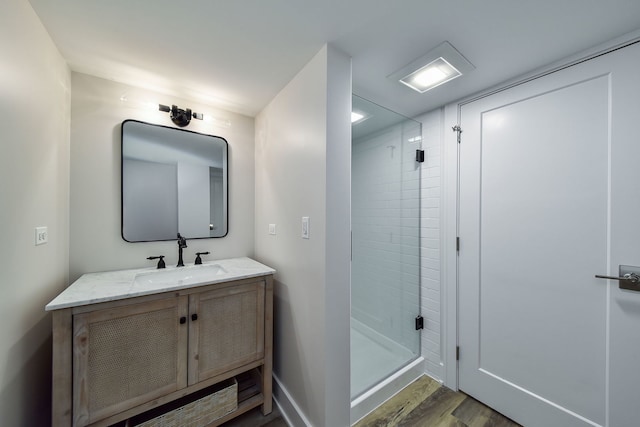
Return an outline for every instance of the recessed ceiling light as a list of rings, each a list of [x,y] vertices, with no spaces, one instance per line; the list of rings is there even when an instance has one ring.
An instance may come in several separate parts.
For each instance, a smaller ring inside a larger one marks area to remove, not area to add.
[[[462,75],[459,71],[443,58],[440,57],[430,63],[401,79],[400,82],[421,93],[425,92]]]
[[[361,112],[352,111],[351,116],[351,123],[353,124],[361,122],[370,117],[366,114]]]
[[[364,115],[356,112],[352,112],[351,115],[351,122],[354,123],[360,120],[364,117]]]
[[[447,41],[443,43],[389,76],[388,78],[395,80],[421,93],[423,93],[471,71],[476,68],[452,46]]]

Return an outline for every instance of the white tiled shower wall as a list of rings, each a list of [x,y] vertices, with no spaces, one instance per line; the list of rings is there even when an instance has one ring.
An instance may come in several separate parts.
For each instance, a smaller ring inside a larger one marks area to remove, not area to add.
[[[440,381],[444,378],[444,370],[441,354],[441,282],[440,278],[441,266],[440,261],[441,255],[441,148],[443,137],[443,111],[439,109],[420,116],[416,118],[422,125],[422,146],[425,151],[425,161],[422,165],[421,178],[421,278],[421,311],[425,321],[425,328],[422,332],[421,341],[421,351],[426,363],[426,373]]]
[[[443,123],[443,110],[436,110],[416,118],[422,125],[422,148],[425,152],[425,162],[421,165],[420,193],[417,186],[414,156],[418,143],[404,143],[400,149],[400,140],[408,138],[407,128],[396,126],[360,141],[354,141],[353,180],[354,254],[359,250],[360,263],[354,255],[352,289],[353,317],[370,327],[410,348],[416,334],[409,326],[419,309],[426,322],[421,335],[421,355],[426,359],[426,373],[440,381],[444,375],[441,354],[440,263],[441,233],[441,147]],[[416,247],[418,243],[420,248],[419,270],[420,298],[417,294],[418,285]],[[401,324],[390,320],[394,310],[402,310]],[[401,177],[392,171],[399,169],[402,162],[403,183],[398,182]],[[367,236],[357,241],[356,231]],[[419,218],[413,208],[417,206],[419,198]],[[420,241],[414,240],[420,226]],[[357,194],[364,188],[369,194]],[[368,229],[356,230],[358,226]],[[388,169],[390,163],[397,164]]]
[[[352,173],[352,220],[353,240],[352,287],[352,317],[381,335],[417,353],[417,336],[412,326],[414,317],[419,313],[419,217],[420,211],[419,170],[415,160],[415,151],[419,146],[419,123],[408,120],[353,142]]]

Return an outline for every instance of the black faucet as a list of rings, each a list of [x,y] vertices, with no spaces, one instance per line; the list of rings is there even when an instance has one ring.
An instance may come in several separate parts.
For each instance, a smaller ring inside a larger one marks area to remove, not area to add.
[[[179,234],[178,232],[177,236],[178,240],[177,242],[179,250],[179,257],[177,267],[184,267],[183,258],[183,248],[187,248],[186,239]]]
[[[196,258],[194,263],[195,265],[199,265],[203,263],[202,262],[201,255],[207,255],[211,252],[207,251],[205,252],[197,252],[196,254]]]
[[[157,269],[162,269],[166,267],[164,260],[163,261],[164,256],[162,255],[158,256],[151,256],[146,259],[150,260],[159,259],[157,266]]]

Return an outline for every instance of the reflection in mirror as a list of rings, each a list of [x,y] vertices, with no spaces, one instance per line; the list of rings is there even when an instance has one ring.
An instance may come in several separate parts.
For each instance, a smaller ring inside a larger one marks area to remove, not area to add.
[[[129,242],[176,240],[177,232],[189,239],[198,238],[225,237],[228,229],[228,180],[227,159],[228,145],[224,138],[132,120],[125,120],[122,125],[122,238]]]

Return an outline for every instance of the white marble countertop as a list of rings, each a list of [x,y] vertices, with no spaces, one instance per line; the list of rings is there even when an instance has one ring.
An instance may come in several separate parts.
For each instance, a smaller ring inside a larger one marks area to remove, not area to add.
[[[47,305],[45,309],[49,311],[117,300],[172,291],[206,285],[273,274],[275,270],[249,258],[245,257],[204,262],[200,265],[188,264],[184,267],[168,267],[164,269],[157,269],[152,267],[114,271],[91,273],[85,274],[73,283]]]

